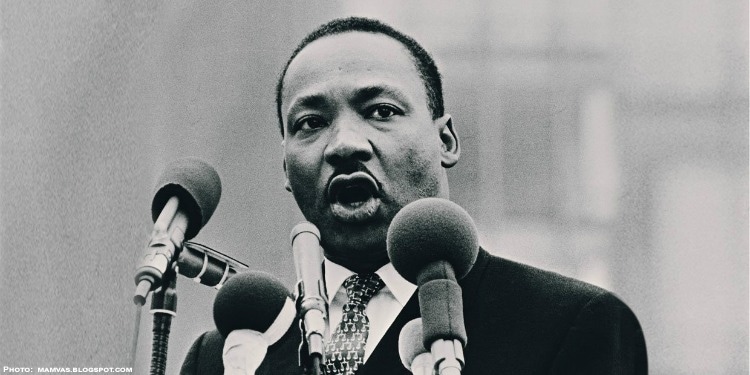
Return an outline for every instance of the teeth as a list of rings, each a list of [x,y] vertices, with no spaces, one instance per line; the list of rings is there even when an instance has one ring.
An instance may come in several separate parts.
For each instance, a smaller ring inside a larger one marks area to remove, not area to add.
[[[343,204],[354,205],[363,202],[372,197],[372,195],[368,190],[363,187],[359,185],[352,185],[339,189],[336,195],[336,201]]]

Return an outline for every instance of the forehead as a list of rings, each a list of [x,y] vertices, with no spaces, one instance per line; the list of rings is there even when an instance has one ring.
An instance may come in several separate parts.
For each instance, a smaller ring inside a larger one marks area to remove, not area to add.
[[[412,56],[405,46],[391,37],[379,33],[361,32],[348,32],[327,36],[312,42],[300,51],[290,64],[283,81],[282,100],[282,111],[286,112],[295,96],[314,95],[331,91],[378,85],[387,85],[417,96],[413,99],[426,102],[426,93]]]

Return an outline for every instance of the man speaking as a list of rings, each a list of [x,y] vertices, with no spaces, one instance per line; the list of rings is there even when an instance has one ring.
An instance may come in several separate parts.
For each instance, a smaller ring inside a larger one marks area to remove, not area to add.
[[[420,315],[416,286],[402,278],[389,261],[386,245],[387,231],[395,215],[409,203],[427,197],[450,198],[446,170],[456,164],[460,155],[459,141],[451,116],[444,111],[440,74],[431,56],[413,39],[380,22],[362,18],[334,19],[308,35],[291,55],[277,85],[277,109],[282,136],[287,190],[292,193],[305,218],[318,227],[324,254],[325,284],[328,292],[330,332],[326,345],[327,361],[323,366],[327,374],[410,374],[398,357],[398,335],[405,324]],[[471,270],[459,283],[463,294],[463,310],[468,341],[464,351],[466,365],[462,374],[647,374],[646,348],[640,325],[631,310],[611,293],[579,281],[496,257],[481,249]],[[182,368],[182,374],[223,374],[222,359],[223,338],[216,331],[205,333],[193,344]],[[298,363],[299,327],[295,325],[270,348],[257,374],[300,374]],[[346,327],[356,327],[357,335],[345,334]]]

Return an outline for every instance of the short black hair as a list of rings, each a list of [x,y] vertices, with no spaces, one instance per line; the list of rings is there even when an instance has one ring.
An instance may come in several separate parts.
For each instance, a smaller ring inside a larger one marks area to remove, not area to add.
[[[277,82],[276,91],[277,114],[282,137],[284,136],[284,128],[281,107],[283,83],[286,73],[293,59],[298,55],[301,50],[314,41],[326,36],[340,34],[348,32],[368,32],[386,35],[401,43],[411,54],[418,72],[425,86],[427,98],[427,104],[433,118],[436,119],[444,115],[444,109],[441,76],[433,59],[423,47],[413,39],[390,26],[378,20],[360,17],[349,17],[333,20],[320,26],[303,39],[289,58]]]

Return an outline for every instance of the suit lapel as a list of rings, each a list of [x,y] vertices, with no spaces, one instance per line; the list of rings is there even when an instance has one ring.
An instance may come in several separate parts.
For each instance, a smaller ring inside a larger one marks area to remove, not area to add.
[[[365,363],[357,370],[357,375],[380,375],[386,373],[390,375],[407,374],[412,374],[401,363],[398,351],[398,339],[401,329],[405,324],[413,319],[420,317],[418,295],[416,291],[414,293],[378,344],[373,352]],[[401,369],[401,372],[394,371],[394,369]]]
[[[464,302],[471,301],[479,298],[480,290],[479,286],[480,284],[489,260],[489,254],[487,251],[480,247],[476,260],[470,272],[462,279],[458,281],[458,282],[462,289],[463,298]]]

